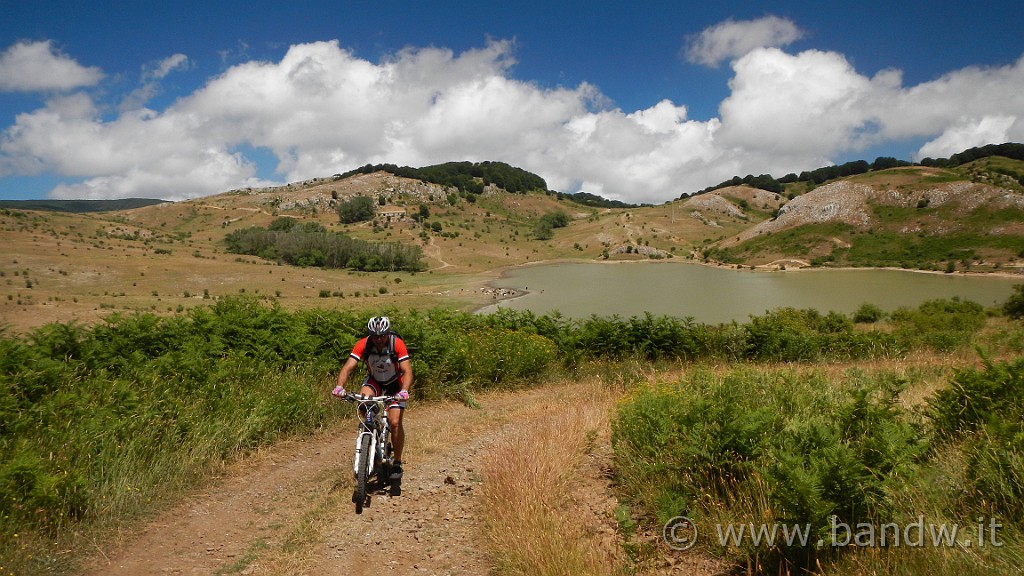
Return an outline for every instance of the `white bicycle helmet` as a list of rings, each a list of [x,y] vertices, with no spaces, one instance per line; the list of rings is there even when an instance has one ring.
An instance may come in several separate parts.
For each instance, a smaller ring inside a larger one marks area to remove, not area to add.
[[[367,329],[370,335],[376,336],[380,336],[388,333],[390,329],[390,322],[388,317],[384,316],[374,317],[369,320],[367,325]]]

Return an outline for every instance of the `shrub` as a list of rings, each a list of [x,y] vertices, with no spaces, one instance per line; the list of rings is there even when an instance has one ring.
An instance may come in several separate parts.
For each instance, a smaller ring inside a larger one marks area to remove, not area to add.
[[[747,334],[747,345],[746,356],[752,359],[778,361],[809,361],[825,357],[834,358],[852,358],[864,356],[879,343],[875,336],[854,334],[852,321],[840,313],[831,312],[823,316],[817,311],[809,309],[781,308],[753,318],[745,327]]]
[[[950,351],[969,343],[972,336],[984,326],[986,319],[984,308],[975,302],[954,298],[925,301],[915,310],[902,307],[890,314],[896,336],[913,347],[924,347],[939,351]]]
[[[864,303],[856,310],[853,316],[853,321],[856,323],[875,323],[881,320],[885,315],[881,308],[875,305],[868,303]]]
[[[294,218],[285,216],[274,219],[268,226],[268,230],[275,231],[288,231],[294,228],[299,222]]]
[[[579,353],[597,357],[612,357],[637,356],[648,359],[673,358],[695,359],[701,351],[701,331],[691,318],[681,319],[666,317],[656,317],[647,312],[643,317],[633,317],[624,320],[617,316],[607,317],[592,316],[571,330],[571,347]]]
[[[80,519],[89,509],[92,503],[90,491],[85,480],[78,471],[69,471],[51,459],[46,459],[23,443],[13,454],[8,456],[0,467],[0,516],[7,522],[13,520],[28,525],[40,526],[52,530]]]
[[[391,270],[405,270],[416,271],[423,268],[421,248],[414,246],[404,246],[397,243],[374,243],[330,233],[317,223],[310,223],[300,226],[294,226],[287,231],[276,231],[255,227],[235,231],[225,237],[228,252],[255,255],[267,259],[279,260],[289,264],[301,266],[321,266],[329,268],[349,268],[368,271]]]
[[[511,383],[535,379],[555,360],[555,348],[551,341],[542,336],[507,330],[490,330],[471,335],[472,352],[469,358],[470,374],[485,382],[494,384]]]
[[[967,369],[956,372],[951,386],[937,392],[930,402],[930,414],[938,439],[950,443],[966,438],[962,450],[966,462],[967,500],[974,505],[1017,518],[1024,513],[1024,358],[1010,362],[998,363],[986,362],[982,370]]]
[[[811,525],[811,534],[827,534],[831,516],[849,524],[890,521],[894,516],[901,483],[912,479],[928,445],[923,429],[906,418],[896,403],[903,382],[890,378],[867,379],[852,373],[844,386],[787,372],[772,374],[738,370],[720,378],[699,370],[681,382],[640,389],[621,404],[613,424],[612,441],[621,484],[632,498],[661,522],[678,515],[686,515],[700,524],[778,522]],[[749,548],[739,551],[758,565],[780,562],[797,570],[815,565],[814,549]]]
[[[373,200],[367,196],[356,196],[347,201],[339,202],[336,210],[339,216],[340,222],[346,224],[371,220],[375,214],[375,209]]]
[[[951,439],[962,433],[975,431],[990,421],[1008,418],[1020,420],[1024,413],[1024,358],[1011,363],[998,363],[987,362],[983,370],[966,369],[957,371],[950,386],[935,393],[930,405],[932,409],[931,416],[940,437]]]
[[[1018,284],[1014,286],[1014,292],[1007,301],[1003,304],[1003,310],[1006,315],[1014,319],[1020,319],[1024,318],[1024,284]]]

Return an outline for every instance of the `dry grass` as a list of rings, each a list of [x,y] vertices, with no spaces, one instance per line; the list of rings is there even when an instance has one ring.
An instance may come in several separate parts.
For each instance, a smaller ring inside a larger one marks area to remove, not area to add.
[[[243,212],[245,218],[223,228],[206,213],[215,211],[203,206],[160,205],[125,213],[71,215],[58,213],[30,213],[26,216],[0,215],[0,242],[6,246],[0,264],[0,323],[19,333],[50,322],[77,321],[92,324],[113,313],[134,312],[174,313],[211,303],[213,299],[242,293],[273,299],[289,310],[316,308],[365,309],[389,306],[411,309],[442,305],[469,310],[489,302],[477,289],[495,276],[482,266],[453,276],[453,270],[412,274],[403,272],[359,273],[342,270],[281,266],[253,257],[226,253],[221,241],[226,232],[256,224],[266,225],[271,216],[256,212]],[[112,235],[129,233],[142,229],[139,239]],[[333,294],[328,298],[320,297],[323,290]]]
[[[618,562],[594,524],[593,508],[588,509],[588,502],[593,503],[593,489],[579,481],[596,437],[605,434],[612,394],[595,384],[574,397],[581,401],[553,407],[558,418],[543,418],[515,432],[493,449],[484,462],[482,494],[487,538],[496,557],[499,571],[504,574],[545,575],[609,574],[617,572]]]
[[[114,312],[144,311],[162,314],[204,305],[204,295],[214,298],[241,293],[271,298],[290,310],[320,307],[363,309],[385,305],[416,309],[441,305],[467,310],[491,303],[478,289],[497,277],[506,267],[564,258],[589,260],[600,257],[602,249],[638,241],[683,256],[715,230],[670,206],[611,210],[586,207],[542,194],[499,194],[450,206],[442,194],[428,185],[377,174],[336,182],[330,179],[256,192],[231,192],[198,199],[115,212],[78,214],[11,210],[0,214],[0,242],[6,247],[0,265],[0,323],[19,333],[49,322],[76,321],[92,324]],[[328,229],[375,242],[400,242],[423,245],[426,273],[362,273],[274,265],[254,257],[226,253],[223,239],[228,233],[253,226],[266,226],[281,215],[316,222]],[[356,194],[377,194],[401,181],[404,188],[426,190],[422,195],[395,199],[411,211],[424,201],[430,206],[431,220],[442,225],[445,235],[432,235],[426,245],[413,222],[390,223],[387,228],[375,228],[367,223],[343,226],[327,202],[334,191],[341,199]],[[557,210],[570,214],[571,226],[557,230],[553,239],[544,242],[531,238],[535,220],[544,213]],[[320,292],[342,293],[344,297],[320,298]]]

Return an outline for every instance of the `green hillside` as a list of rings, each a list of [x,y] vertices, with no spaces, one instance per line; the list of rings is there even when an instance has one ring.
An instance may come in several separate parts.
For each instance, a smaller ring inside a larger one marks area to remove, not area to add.
[[[0,208],[6,208],[24,210],[34,210],[68,212],[75,213],[102,212],[126,210],[163,203],[164,200],[140,198],[131,198],[127,199],[107,200],[0,200]]]
[[[910,269],[952,271],[992,271],[1018,267],[1024,256],[1024,190],[1016,179],[1016,174],[1024,174],[1024,161],[1000,157],[988,157],[950,168],[905,167],[866,173],[841,180],[861,187],[855,200],[863,203],[861,220],[840,217],[804,222],[755,236],[711,252],[711,256],[729,263],[740,264],[759,263],[784,258],[801,260],[812,266],[894,267]],[[825,212],[851,199],[847,196],[839,198],[842,187],[824,184],[792,201]]]

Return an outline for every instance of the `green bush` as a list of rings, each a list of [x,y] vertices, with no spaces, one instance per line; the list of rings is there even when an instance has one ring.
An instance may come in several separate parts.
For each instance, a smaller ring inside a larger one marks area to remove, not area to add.
[[[746,348],[743,355],[747,358],[762,361],[815,361],[825,359],[854,359],[874,356],[881,357],[901,354],[905,349],[899,340],[881,331],[863,332],[855,331],[853,321],[841,314],[833,312],[823,315],[812,309],[781,308],[753,318],[744,327],[746,334]]]
[[[1014,319],[1020,319],[1024,318],[1024,284],[1018,284],[1014,286],[1014,292],[1007,301],[1003,304],[1003,310],[1006,315]]]
[[[661,521],[683,514],[708,527],[710,520],[738,525],[756,521],[811,525],[812,534],[827,534],[832,516],[845,523],[890,521],[895,515],[902,482],[911,481],[928,445],[921,428],[898,409],[896,401],[903,384],[892,378],[867,379],[851,373],[847,385],[839,387],[816,376],[805,377],[787,372],[774,374],[738,370],[720,378],[698,371],[676,384],[641,389],[621,405],[613,424],[613,446],[621,483],[631,498]],[[812,566],[816,559],[815,550],[778,547],[772,550],[749,548],[741,550],[758,564],[778,562],[795,569]]]
[[[369,196],[355,196],[350,199],[339,203],[336,210],[338,214],[340,222],[346,224],[355,223],[369,220],[373,218],[375,214],[375,209],[373,201]]]
[[[349,268],[366,271],[397,270],[417,271],[423,269],[422,250],[419,246],[404,246],[397,243],[375,243],[351,238],[342,234],[331,233],[315,222],[295,226],[282,230],[277,230],[255,227],[234,231],[225,237],[227,252],[254,255],[267,259],[280,261],[291,265],[333,268]]]
[[[294,228],[299,223],[297,219],[290,217],[280,217],[275,219],[268,225],[267,229],[271,231],[288,231]]]
[[[747,336],[747,357],[761,360],[784,361],[805,361],[817,359],[821,352],[817,326],[820,320],[820,313],[814,310],[799,310],[791,308],[783,308],[758,317],[753,317],[746,326]]]
[[[875,323],[883,319],[885,315],[882,309],[870,303],[864,303],[856,310],[853,316],[853,321],[856,323]]]
[[[664,519],[680,514],[694,512],[689,508],[678,510],[661,510],[652,505],[658,502],[694,502],[702,493],[723,496],[736,482],[747,479],[761,446],[761,438],[779,429],[777,419],[773,416],[765,394],[771,393],[763,387],[751,387],[744,384],[738,374],[719,380],[704,372],[697,372],[687,381],[651,388],[642,388],[621,406],[613,427],[613,443],[619,470],[626,486],[650,486],[654,491],[639,496]]]
[[[819,530],[827,526],[831,516],[850,524],[864,521],[885,522],[894,519],[897,508],[894,501],[901,483],[914,476],[915,470],[928,445],[920,428],[906,420],[896,405],[901,389],[896,382],[883,380],[847,390],[845,396],[829,398],[823,393],[800,406],[811,410],[790,418],[783,430],[772,443],[765,473],[772,499],[777,505],[776,518],[789,523],[809,523]]]
[[[957,371],[951,386],[936,392],[930,403],[930,415],[938,437],[948,443],[963,439],[962,450],[966,462],[967,500],[977,506],[989,508],[989,511],[1018,517],[1024,513],[1024,357],[1011,362],[999,363],[987,362],[982,370],[968,369]]]
[[[13,525],[40,526],[53,531],[81,518],[92,505],[91,493],[85,480],[78,471],[69,471],[42,456],[25,443],[20,443],[0,466],[0,515],[4,524],[13,522]]]
[[[649,359],[668,358],[695,359],[701,351],[702,329],[695,325],[692,318],[680,319],[668,317],[656,317],[647,312],[643,317],[633,317],[625,320],[615,316],[605,318],[593,316],[581,322],[571,333],[571,346],[580,353],[597,357],[620,357],[631,356]]]
[[[954,298],[946,299],[930,300],[913,309],[902,307],[893,312],[890,316],[894,329],[894,334],[912,347],[926,348],[938,351],[950,351],[969,344],[974,334],[984,327],[986,320],[985,310],[981,305],[974,302]]]
[[[471,334],[472,349],[469,358],[470,377],[478,378],[485,382],[496,384],[535,380],[552,364],[556,356],[555,346],[547,339],[542,336],[507,330],[490,330],[486,332]]]

